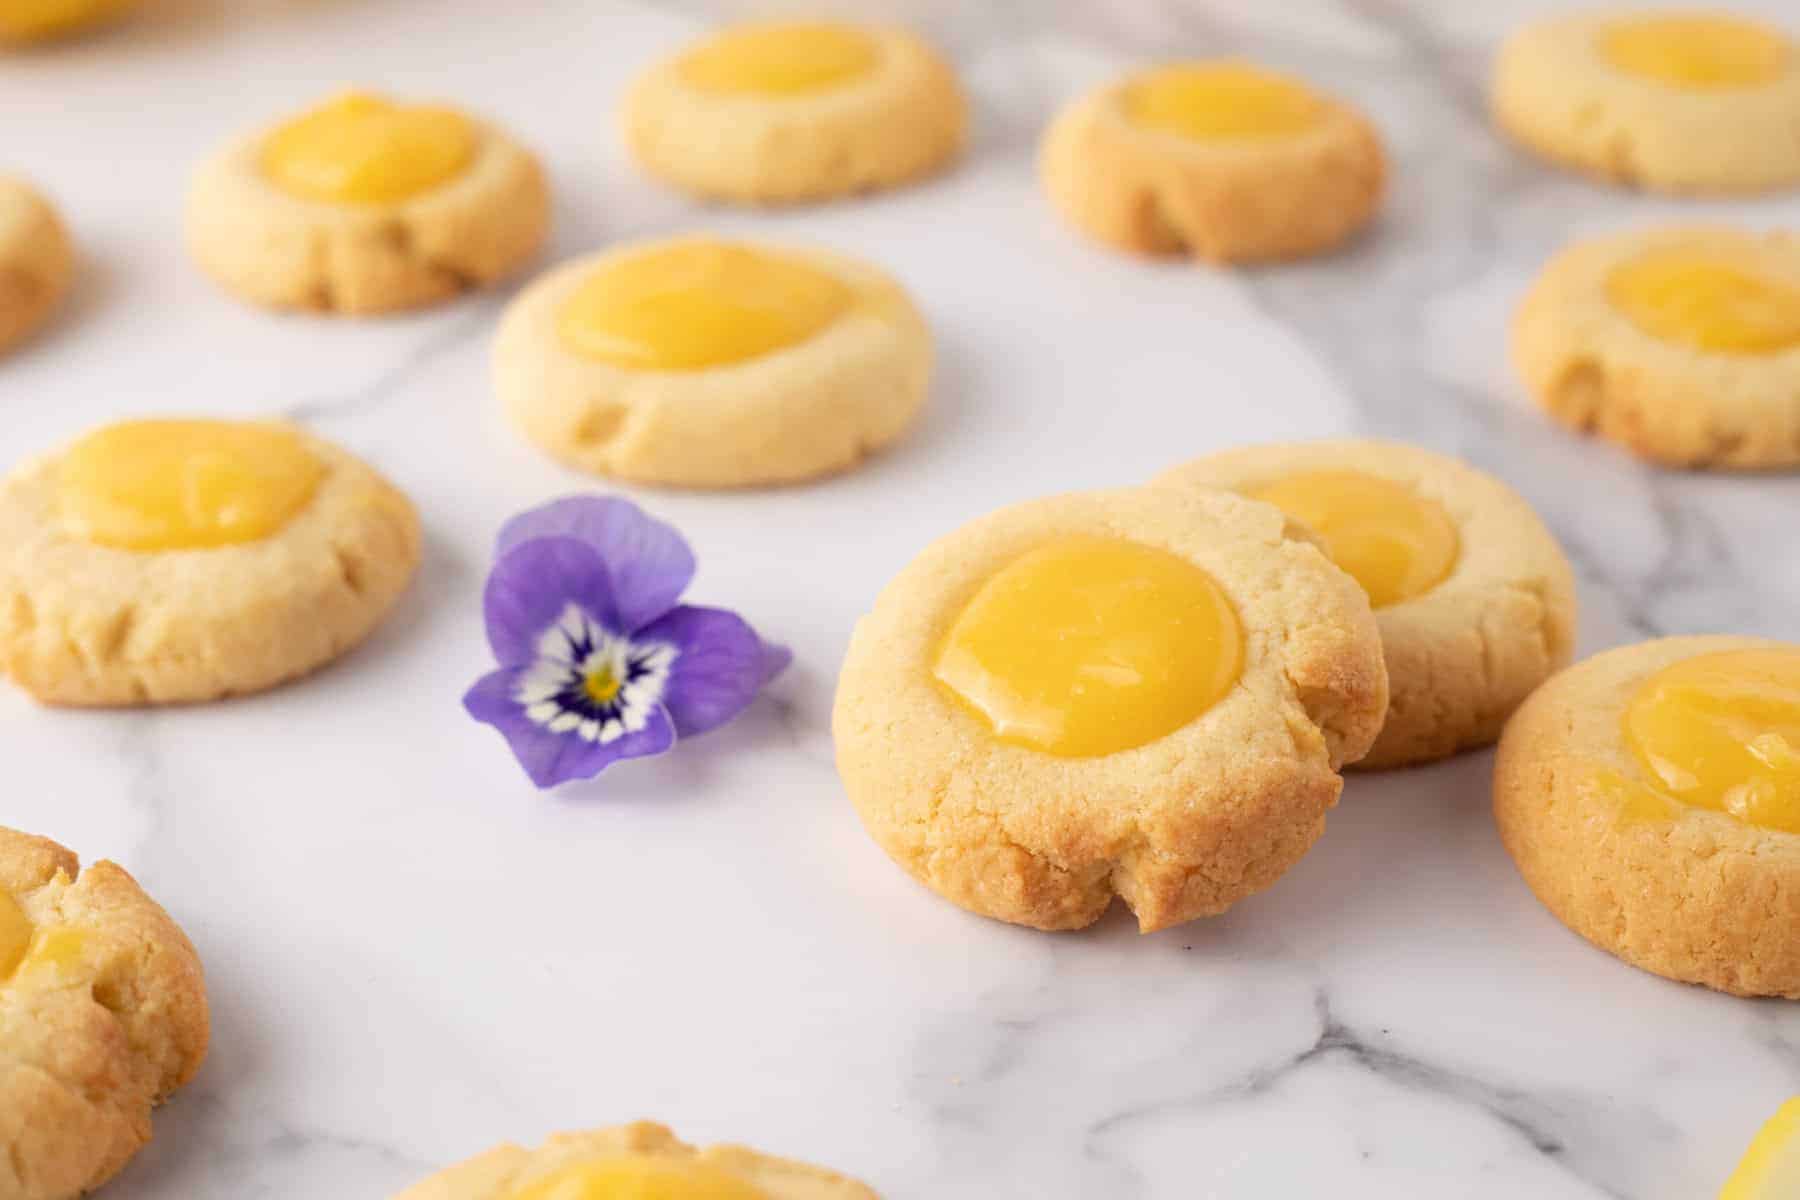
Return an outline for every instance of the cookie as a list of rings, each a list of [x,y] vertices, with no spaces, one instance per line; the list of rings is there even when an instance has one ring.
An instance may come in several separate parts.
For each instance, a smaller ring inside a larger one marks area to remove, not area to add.
[[[56,705],[115,706],[201,701],[262,690],[306,673],[343,654],[367,635],[396,601],[416,569],[420,551],[419,523],[411,504],[371,468],[340,448],[279,423],[140,420],[98,429],[58,454],[22,465],[0,484],[0,670],[40,701]]]
[[[1681,467],[1768,468],[1800,465],[1800,239],[1789,233],[1752,233],[1721,228],[1673,228],[1607,236],[1577,243],[1548,264],[1518,309],[1511,334],[1514,364],[1528,389],[1555,420],[1578,431],[1596,433],[1651,461]]]
[[[235,140],[197,169],[186,208],[186,238],[193,257],[218,284],[243,300],[275,308],[362,315],[429,305],[500,280],[534,256],[549,231],[549,197],[545,175],[534,156],[502,131],[450,108],[400,103],[375,94],[351,91],[278,125]]]
[[[1551,160],[1616,183],[1676,193],[1749,193],[1800,183],[1800,47],[1781,29],[1724,13],[1613,11],[1553,16],[1522,27],[1507,40],[1497,59],[1490,102],[1497,124],[1522,145]]]
[[[1216,913],[1272,883],[1314,844],[1341,789],[1340,767],[1368,751],[1387,707],[1387,684],[1376,623],[1361,589],[1274,507],[1223,492],[1150,488],[1058,496],[1009,507],[965,526],[927,548],[890,583],[855,629],[838,684],[833,723],[839,773],[870,835],[900,866],[938,894],[972,912],[1049,931],[1081,928],[1098,919],[1118,895],[1146,933]]]
[[[554,1136],[535,1151],[507,1144],[428,1178],[399,1194],[393,1200],[557,1200],[579,1196],[657,1197],[692,1196],[718,1200],[878,1200],[877,1194],[865,1185],[825,1169],[730,1145],[696,1148],[680,1141],[663,1125],[642,1121],[628,1125]]]
[[[1494,742],[1509,715],[1541,682],[1570,661],[1575,636],[1576,602],[1572,570],[1556,541],[1526,502],[1504,483],[1456,459],[1394,442],[1337,439],[1241,448],[1214,454],[1169,471],[1155,482],[1161,486],[1224,488],[1275,504],[1315,533],[1328,554],[1363,585],[1376,612],[1389,681],[1390,702],[1382,732],[1357,768],[1392,767],[1427,762]]]
[[[953,70],[930,46],[906,31],[841,24],[751,24],[721,31],[649,70],[632,86],[622,114],[625,139],[635,159],[651,175],[699,196],[749,204],[772,204],[831,199],[907,183],[940,171],[959,155],[966,139],[967,102]]]
[[[74,35],[110,22],[136,7],[136,0],[0,0],[0,46],[22,45]]]
[[[1068,106],[1047,129],[1040,151],[1040,174],[1051,203],[1075,227],[1108,246],[1145,255],[1187,254],[1218,263],[1292,259],[1337,247],[1371,222],[1383,194],[1386,169],[1381,141],[1370,122],[1349,105],[1321,94],[1298,80],[1242,62],[1218,61],[1176,64],[1152,69],[1101,87]]]
[[[698,236],[628,246],[558,267],[527,287],[505,313],[494,347],[494,384],[504,407],[529,439],[560,461],[584,471],[631,481],[692,487],[724,487],[786,483],[841,471],[901,436],[914,422],[926,397],[932,357],[929,333],[917,309],[894,280],[867,264],[823,251],[779,248]]]
[[[200,961],[185,934],[121,867],[103,860],[82,870],[74,853],[51,841],[0,827],[0,1194],[11,1200],[72,1200],[114,1176],[151,1138],[151,1109],[194,1077],[205,1056],[209,1038],[208,1007]]]
[[[1495,767],[1494,807],[1500,835],[1526,882],[1558,919],[1597,946],[1648,972],[1736,994],[1800,997],[1800,646],[1749,638],[1680,636],[1623,647],[1586,660],[1556,676],[1529,699],[1505,729]]]
[[[69,288],[74,268],[72,247],[64,225],[48,201],[23,181],[0,175],[0,355],[4,353],[44,326]]]

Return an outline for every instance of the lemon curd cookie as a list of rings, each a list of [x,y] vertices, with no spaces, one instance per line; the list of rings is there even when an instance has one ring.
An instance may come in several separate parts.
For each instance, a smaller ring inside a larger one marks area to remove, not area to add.
[[[1595,432],[1650,460],[1681,467],[1768,468],[1800,464],[1800,239],[1791,234],[1676,228],[1603,237],[1575,244],[1551,261],[1522,303],[1513,325],[1513,360],[1526,386],[1554,419],[1577,430]]]
[[[557,459],[585,471],[640,482],[697,487],[723,487],[790,482],[839,471],[901,436],[913,423],[925,399],[933,359],[929,333],[916,308],[895,281],[864,263],[826,252],[751,245],[703,236],[628,246],[562,266],[533,283],[515,300],[502,321],[494,349],[495,388],[512,418],[530,439]]]
[[[201,963],[186,936],[124,869],[104,860],[82,870],[75,855],[54,842],[0,827],[0,1194],[11,1200],[71,1200],[109,1180],[151,1137],[151,1108],[193,1078],[205,1056],[210,1031]]]
[[[1057,117],[1044,137],[1039,160],[1043,184],[1054,206],[1077,228],[1110,246],[1144,254],[1190,253],[1206,261],[1233,262],[1295,258],[1326,250],[1346,240],[1370,221],[1383,193],[1386,160],[1377,133],[1362,114],[1298,80],[1245,63],[1218,60],[1158,67],[1102,87],[1075,102]]]
[[[281,424],[200,420],[147,420],[102,427],[56,455],[25,464],[0,483],[0,669],[41,702],[103,706],[199,701],[266,689],[322,665],[362,641],[395,602],[414,572],[421,548],[418,521],[410,502],[369,467],[340,448]]]
[[[1780,29],[1721,12],[1645,12],[1582,13],[1549,18],[1523,27],[1507,40],[1498,58],[1490,99],[1497,122],[1515,139],[1541,155],[1616,182],[1675,192],[1753,192],[1800,182],[1800,52],[1794,39]]]
[[[0,355],[43,327],[67,290],[73,274],[73,253],[67,233],[55,210],[43,196],[21,180],[0,175]]]
[[[1561,673],[1531,697],[1506,728],[1495,767],[1494,806],[1501,837],[1529,886],[1561,921],[1596,945],[1647,971],[1737,994],[1800,997],[1800,646],[1748,638],[1681,636],[1629,646],[1591,658]]]
[[[666,1127],[649,1121],[629,1125],[554,1136],[535,1151],[508,1144],[430,1177],[396,1196],[393,1200],[669,1200],[879,1200],[873,1189],[829,1170],[728,1145],[697,1148],[683,1143]]]
[[[136,0],[0,0],[0,46],[28,44],[73,35],[112,21],[136,7]]]
[[[1507,718],[1536,686],[1570,661],[1577,622],[1573,573],[1559,546],[1529,505],[1508,486],[1456,459],[1398,443],[1364,440],[1324,440],[1228,450],[1176,468],[1155,481],[1162,486],[1226,488],[1276,505],[1314,533],[1329,556],[1363,586],[1376,613],[1389,678],[1390,704],[1381,734],[1358,768],[1392,767],[1429,761],[1494,742]]]
[[[1341,790],[1340,766],[1365,754],[1380,727],[1388,692],[1376,625],[1362,590],[1274,507],[1226,493],[1149,488],[1059,496],[1002,509],[930,545],[891,582],[855,630],[838,685],[833,721],[839,772],[869,832],[898,864],[944,898],[982,915],[1047,930],[1077,929],[1098,919],[1117,894],[1147,932],[1219,912],[1270,884],[1311,848]]]
[[[548,233],[549,203],[546,179],[535,157],[506,134],[462,112],[446,107],[404,103],[368,92],[350,91],[275,126],[235,140],[198,169],[187,200],[186,229],[189,248],[203,269],[228,291],[248,301],[277,308],[364,314],[428,305],[496,281],[533,256]]]
[[[746,203],[773,203],[828,199],[901,184],[936,172],[958,155],[966,137],[967,103],[953,71],[935,51],[910,32],[840,24],[753,24],[721,31],[645,73],[632,88],[624,109],[624,135],[634,157],[652,175],[701,196]]]

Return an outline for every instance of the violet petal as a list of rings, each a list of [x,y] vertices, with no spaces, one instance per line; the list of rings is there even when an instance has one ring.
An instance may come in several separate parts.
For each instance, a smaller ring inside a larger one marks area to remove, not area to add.
[[[687,543],[673,527],[648,515],[627,499],[604,496],[572,496],[557,500],[511,518],[500,530],[496,554],[503,556],[523,542],[546,537],[569,537],[588,544],[601,556],[611,577],[613,597],[626,632],[640,628],[672,609],[695,573],[695,558]]]
[[[464,706],[473,718],[496,728],[506,739],[518,761],[536,786],[544,790],[572,780],[591,778],[616,761],[663,753],[675,743],[675,729],[668,713],[660,707],[653,711],[644,730],[625,734],[609,743],[590,741],[573,732],[554,733],[527,717],[514,695],[520,677],[527,667],[510,667],[483,676],[464,696]]]
[[[767,667],[764,645],[744,619],[727,610],[681,605],[638,633],[636,641],[663,642],[674,645],[679,653],[673,664],[663,701],[681,737],[704,733],[730,720],[748,705],[765,682]]]
[[[505,667],[526,664],[539,657],[538,640],[572,604],[579,607],[610,632],[626,632],[616,607],[608,566],[592,546],[572,538],[552,537],[523,542],[502,556],[489,576],[484,595],[484,610],[488,640],[498,662]]]

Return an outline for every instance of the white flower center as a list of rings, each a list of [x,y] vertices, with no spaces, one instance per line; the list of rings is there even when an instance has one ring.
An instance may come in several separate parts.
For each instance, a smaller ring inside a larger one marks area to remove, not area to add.
[[[573,733],[587,741],[606,744],[644,729],[661,702],[673,662],[679,653],[674,646],[660,643],[636,643],[608,632],[572,603],[538,639],[537,659],[518,681],[514,696],[529,719],[553,733]]]

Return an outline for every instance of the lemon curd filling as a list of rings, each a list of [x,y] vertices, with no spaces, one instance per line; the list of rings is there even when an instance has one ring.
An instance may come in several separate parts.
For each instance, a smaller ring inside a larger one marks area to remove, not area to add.
[[[1599,44],[1603,57],[1618,69],[1639,77],[1684,89],[1701,90],[1750,87],[1774,81],[1787,70],[1791,51],[1790,42],[1781,32],[1759,23],[1720,15],[1676,15],[1646,17],[1616,22],[1602,32]]]
[[[733,1175],[703,1163],[673,1161],[642,1156],[622,1156],[575,1163],[541,1178],[512,1193],[508,1200],[769,1200],[765,1191]]]
[[[65,454],[58,469],[58,502],[62,523],[74,536],[105,546],[139,552],[209,548],[257,540],[275,533],[311,499],[323,475],[324,465],[295,432],[276,425],[208,420],[145,420],[107,426],[81,439]]]
[[[0,40],[28,41],[71,33],[108,18],[128,8],[131,0],[0,0]]]
[[[1783,280],[1750,265],[1695,251],[1667,250],[1649,252],[1614,269],[1606,284],[1610,303],[1643,331],[1661,340],[1705,351],[1744,354],[1772,354],[1800,346],[1800,281]]]
[[[932,670],[938,683],[981,718],[1001,741],[1065,757],[1099,757],[1144,745],[1189,724],[1215,704],[1241,675],[1244,637],[1234,608],[1209,574],[1173,553],[1121,539],[1080,536],[1058,540],[1025,554],[987,580],[961,612],[940,645]]]
[[[1650,677],[1630,700],[1623,718],[1624,740],[1657,791],[1682,804],[1724,812],[1761,827],[1800,833],[1800,649],[1730,651],[1703,655],[1679,662]]]
[[[4,891],[0,891],[0,981],[10,978],[25,957],[33,937],[34,927],[15,898]]]
[[[1334,470],[1303,473],[1245,491],[1249,497],[1274,504],[1317,534],[1332,560],[1361,584],[1374,608],[1382,608],[1419,596],[1446,579],[1460,556],[1460,539],[1455,524],[1441,506],[1401,484],[1361,472]]]
[[[831,24],[774,24],[727,31],[682,56],[676,68],[684,83],[705,92],[776,97],[803,95],[840,87],[871,74],[878,60],[877,43],[871,36],[853,27]]]
[[[342,94],[278,127],[263,143],[260,166],[267,177],[284,190],[303,199],[344,204],[383,204],[404,200],[442,184],[462,172],[474,156],[475,136],[469,121],[459,113],[443,107],[402,105],[375,94],[353,91]]]
[[[1301,83],[1245,64],[1230,62],[1173,66],[1151,72],[1130,83],[1123,92],[1126,115],[1139,126],[1198,140],[1275,138],[1303,132],[1318,123],[1323,108],[1317,96]]]
[[[851,289],[832,275],[794,259],[710,239],[697,239],[651,248],[600,268],[577,289],[560,311],[558,328],[562,341],[575,353],[606,363],[637,369],[683,371],[726,365],[751,359],[809,340],[845,314],[855,301]]]

